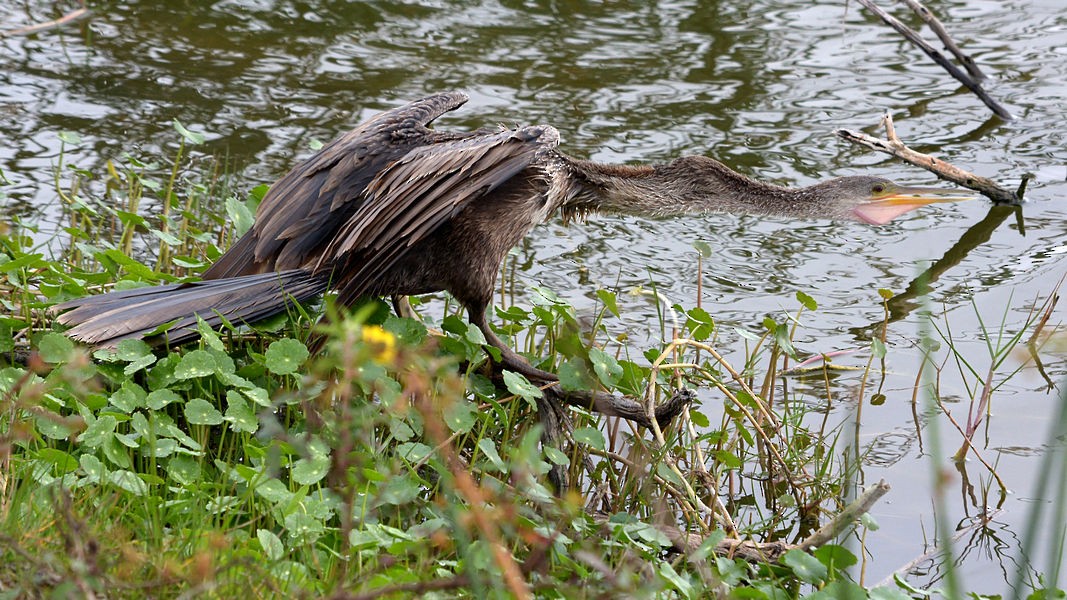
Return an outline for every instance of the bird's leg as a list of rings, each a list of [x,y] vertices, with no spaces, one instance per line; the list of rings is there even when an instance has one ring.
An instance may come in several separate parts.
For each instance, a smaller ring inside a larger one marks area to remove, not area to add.
[[[418,319],[406,295],[393,295],[391,299],[395,314],[401,318]]]
[[[500,366],[504,368],[521,374],[536,384],[543,384],[558,381],[558,376],[534,367],[524,358],[497,337],[490,327],[486,318],[486,305],[469,307],[468,312],[470,322],[481,330],[488,343],[498,349],[501,353]]]
[[[486,338],[487,342],[501,351],[500,367],[520,373],[537,385],[554,384],[544,389],[546,395],[552,397],[553,401],[580,407],[609,416],[615,416],[623,418],[645,427],[651,426],[643,405],[631,398],[598,390],[564,390],[558,384],[558,376],[532,366],[521,356],[500,340],[490,328],[487,321],[484,305],[480,307],[472,305],[468,310],[470,321],[482,331]],[[684,410],[696,397],[690,390],[678,390],[666,401],[656,406],[654,415],[657,422],[663,427]]]

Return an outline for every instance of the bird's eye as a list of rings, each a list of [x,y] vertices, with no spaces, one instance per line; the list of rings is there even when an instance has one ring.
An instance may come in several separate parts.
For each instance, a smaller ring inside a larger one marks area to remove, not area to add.
[[[886,187],[882,184],[876,184],[872,186],[871,191],[876,194],[880,194],[884,192]]]

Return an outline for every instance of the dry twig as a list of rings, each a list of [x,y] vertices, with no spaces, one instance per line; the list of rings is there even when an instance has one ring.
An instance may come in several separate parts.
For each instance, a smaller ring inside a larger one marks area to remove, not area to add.
[[[916,0],[903,0],[927,25],[938,37],[944,45],[964,67],[974,80],[979,81],[986,79],[986,75],[982,72],[972,57],[962,51],[949,34],[944,26],[933,12]]]
[[[977,191],[988,197],[996,203],[1016,203],[1021,199],[1023,187],[1017,192],[1009,191],[990,179],[979,176],[929,155],[915,151],[908,147],[897,137],[891,115],[887,112],[881,120],[886,129],[887,139],[883,140],[863,133],[845,129],[841,129],[834,131],[838,136],[851,142],[898,157],[906,162],[926,169],[943,179]]]
[[[887,24],[919,48],[951,75],[974,93],[997,115],[1006,120],[1012,120],[1012,115],[987,93],[976,80],[957,67],[939,51],[923,39],[921,35],[881,9],[870,0],[858,0],[862,5],[877,15]],[[930,27],[936,31],[943,41],[947,40],[946,45],[967,66],[968,60],[972,65],[974,61],[960,51],[957,45],[951,41],[944,29],[929,11],[914,1],[908,2],[909,6],[917,5],[926,13],[920,12],[925,21],[927,15],[941,27],[935,28],[932,23]]]

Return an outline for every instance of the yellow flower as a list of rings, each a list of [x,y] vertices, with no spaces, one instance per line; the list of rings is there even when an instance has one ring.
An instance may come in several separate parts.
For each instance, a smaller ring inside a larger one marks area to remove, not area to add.
[[[362,341],[370,351],[372,359],[379,364],[385,364],[392,363],[396,356],[396,339],[393,334],[376,325],[367,325],[362,328]]]

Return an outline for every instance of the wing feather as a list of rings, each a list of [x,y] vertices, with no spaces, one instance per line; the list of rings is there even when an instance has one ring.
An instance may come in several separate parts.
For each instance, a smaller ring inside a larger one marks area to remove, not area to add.
[[[459,91],[433,95],[377,115],[323,147],[320,151],[296,167],[274,184],[259,206],[255,226],[211,267],[203,275],[209,279],[305,267],[319,261],[339,229],[360,206],[365,199],[364,190],[379,171],[420,145],[441,136],[427,128],[435,119],[465,103],[469,97]]]
[[[535,162],[545,151],[554,147],[559,139],[553,128],[540,126],[477,133],[462,139],[445,140],[417,148],[381,171],[367,187],[367,199],[350,218],[324,253],[324,257],[339,258],[356,251],[365,250],[381,251],[391,247],[404,248],[412,246],[449,220],[470,203],[495,189]]]

